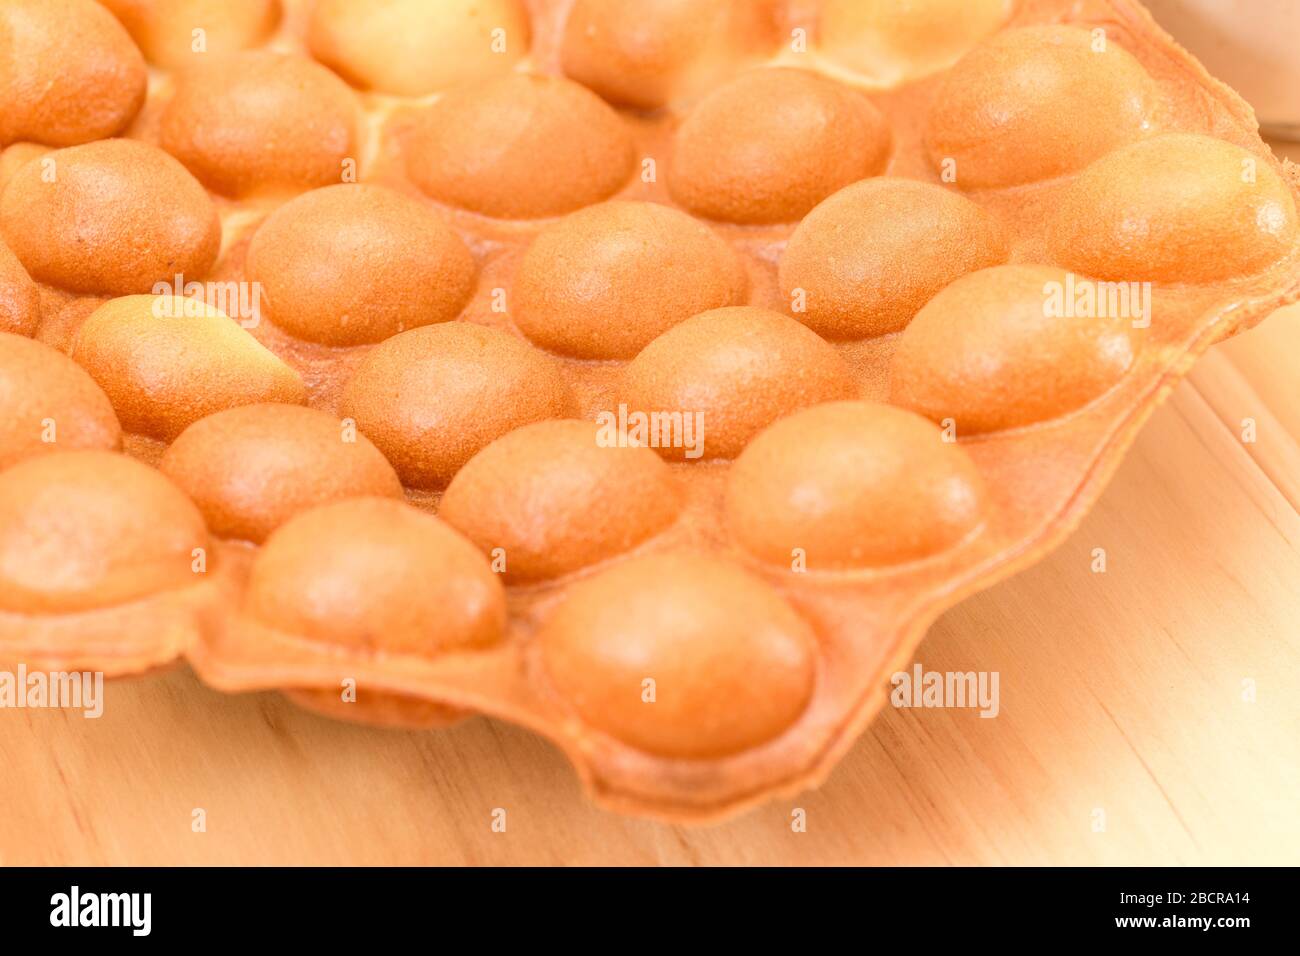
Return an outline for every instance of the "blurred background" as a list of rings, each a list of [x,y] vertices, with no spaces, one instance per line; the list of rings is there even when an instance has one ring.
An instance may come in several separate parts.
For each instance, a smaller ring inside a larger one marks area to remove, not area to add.
[[[1254,108],[1265,134],[1276,139],[1300,141],[1300,43],[1300,3],[1295,0],[1147,0],[1147,5],[1159,23],[1206,66],[1210,73],[1236,89]]]

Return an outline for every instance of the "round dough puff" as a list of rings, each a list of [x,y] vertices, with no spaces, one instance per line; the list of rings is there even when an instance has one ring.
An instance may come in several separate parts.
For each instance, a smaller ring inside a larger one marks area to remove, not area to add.
[[[147,69],[143,58],[123,26],[99,4],[86,0],[6,0],[0,6],[0,136],[0,144],[26,139],[54,146],[69,146],[116,135],[128,126],[146,100]]]
[[[343,392],[340,411],[374,442],[394,466],[405,485],[420,488],[442,487],[474,454],[495,439],[520,426],[545,419],[563,417],[569,412],[572,400],[562,373],[556,362],[509,333],[467,323],[456,322],[413,329],[390,338],[369,352]]]
[[[1063,192],[1048,232],[1049,253],[1063,267],[1101,279],[1171,283],[1210,283],[1259,272],[1289,253],[1297,240],[1296,209],[1292,194],[1267,160],[1221,140],[1194,134],[1169,134],[1130,144],[1093,163]]]
[[[860,93],[804,69],[772,68],[748,72],[703,98],[676,132],[667,185],[676,201],[701,217],[747,224],[796,221],[838,189],[883,170],[891,137],[884,116]]]
[[[794,316],[824,337],[838,339],[859,339],[900,331],[936,292],[963,274],[1006,261],[1009,249],[1002,228],[990,214],[968,199],[939,186],[895,178],[876,178],[849,185],[818,205],[795,230],[779,263],[779,284],[787,302],[799,302],[796,291],[801,289],[804,309]]]
[[[75,450],[29,458],[0,473],[0,610],[32,614],[75,613],[129,602],[161,591],[196,584],[200,579],[192,569],[194,548],[208,548],[209,540],[199,509],[159,472],[129,457],[109,451]]]
[[[850,367],[834,348],[800,323],[771,310],[749,306],[715,309],[692,317],[656,338],[626,367],[618,394],[632,412],[703,414],[703,458],[734,458],[758,431],[795,410],[828,401],[858,397]],[[675,461],[687,458],[688,448],[659,446],[658,453]]]
[[[924,558],[952,547],[981,524],[984,506],[982,482],[975,466],[961,446],[943,440],[940,428],[917,414],[882,404],[857,401],[828,403],[798,412],[775,423],[755,438],[733,464],[725,505],[733,535],[747,551],[769,564],[790,567],[796,549],[802,549],[809,570],[860,568],[889,565]]]
[[[368,439],[343,425],[338,418],[321,410],[286,404],[251,404],[219,411],[190,425],[165,452],[158,467],[199,506],[213,535],[259,543],[294,515],[327,502],[362,496],[403,497],[402,485],[390,464]]]
[[[424,96],[457,84],[481,82],[509,72],[528,51],[531,27],[521,0],[319,0],[312,10],[307,39],[311,54],[359,88],[406,96]]]
[[[506,616],[504,587],[475,547],[440,520],[398,500],[364,497],[326,504],[296,516],[269,536],[252,564],[243,611],[254,620],[284,634],[365,654],[400,654],[431,657],[443,652],[480,648],[496,643],[503,634]]]
[[[714,558],[692,553],[637,557],[574,585],[538,634],[542,665],[553,688],[586,724],[634,748],[663,757],[685,759],[721,758],[766,743],[786,731],[802,715],[812,694],[817,668],[817,645],[812,629],[770,586],[748,572]],[[655,680],[655,702],[643,701],[645,680]]]
[[[99,0],[121,21],[150,62],[169,69],[177,69],[198,63],[206,57],[236,52],[260,45],[267,41],[279,22],[281,14],[280,0]],[[194,50],[196,38],[193,31],[203,30],[201,50]]]
[[[271,322],[301,339],[334,346],[347,346],[378,342],[406,329],[455,319],[473,292],[475,261],[459,237],[420,201],[381,186],[348,184],[331,186],[302,195],[276,210],[256,231],[248,249],[247,272],[250,280],[261,284]]]
[[[40,296],[38,287],[5,243],[0,240],[0,332],[13,333],[29,337],[35,334],[40,320]]]
[[[268,401],[302,404],[308,395],[301,376],[224,313],[200,301],[169,296],[138,295],[115,299],[101,306],[86,319],[78,331],[71,357],[87,370],[109,397],[125,430],[168,442],[191,424],[215,412],[236,406]]]
[[[967,188],[1011,186],[1058,177],[1075,171],[1123,143],[1143,134],[1148,127],[1158,94],[1154,83],[1134,56],[1110,41],[1101,53],[1094,50],[1092,32],[1075,26],[1043,25],[1004,31],[968,54],[945,76],[930,113],[925,141],[936,167],[950,159],[955,161],[956,185]]]
[[[512,316],[520,329],[535,343],[561,354],[590,359],[628,359],[669,328],[697,313],[742,302],[748,290],[743,265],[728,245],[705,225],[670,207],[646,202],[615,201],[580,210],[541,232],[526,252],[514,284]]]
[[[504,550],[507,582],[538,581],[563,575],[632,549],[668,526],[678,514],[679,496],[666,465],[646,447],[619,447],[602,441],[600,427],[591,422],[550,420],[529,425],[502,436],[474,456],[454,477],[442,499],[438,514],[488,554],[498,547]]]
[[[986,37],[996,31],[1010,16],[1017,0],[821,0],[818,49],[829,59],[884,86],[900,85],[946,68]]]
[[[34,279],[78,293],[109,296],[149,292],[158,281],[172,283],[178,273],[187,281],[201,279],[215,262],[220,247],[221,227],[217,212],[207,192],[178,161],[154,146],[131,140],[106,140],[52,152],[38,162],[29,162],[18,171],[0,197],[0,233]],[[43,182],[45,159],[54,164],[55,181]]]
[[[162,112],[159,144],[178,159],[205,185],[217,192],[236,197],[301,191],[342,181],[345,160],[357,158],[359,113],[354,92],[330,71],[305,57],[253,50],[204,60],[178,76],[174,95]]]
[[[563,72],[618,105],[652,110],[709,89],[734,72],[771,55],[778,43],[771,4],[762,0],[576,0],[565,23],[561,51]]]
[[[411,180],[431,198],[456,207],[501,219],[534,219],[561,215],[608,198],[630,180],[635,160],[631,136],[622,118],[589,90],[561,77],[513,74],[484,84],[452,90],[427,109],[413,128],[406,144],[406,167]]]
[[[117,450],[121,445],[121,429],[109,399],[89,375],[66,355],[42,343],[21,336],[0,332],[0,469],[6,468],[23,458],[42,453],[72,449]]]
[[[938,422],[952,418],[959,434],[1002,430],[1056,418],[1084,406],[1114,386],[1132,366],[1135,349],[1130,329],[1134,316],[1098,315],[1094,306],[1090,315],[1064,315],[1065,309],[1050,306],[1052,292],[1073,306],[1069,291],[1094,282],[1044,265],[1005,265],[968,274],[941,291],[917,315],[902,334],[891,364],[891,401]]]

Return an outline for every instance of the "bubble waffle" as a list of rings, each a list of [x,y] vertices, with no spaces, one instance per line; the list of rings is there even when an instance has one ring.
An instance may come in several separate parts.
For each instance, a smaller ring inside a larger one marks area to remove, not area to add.
[[[1250,109],[1167,38],[1132,0],[758,0],[523,0],[109,3],[124,29],[91,0],[0,4],[0,48],[23,36],[24,58],[0,60],[0,240],[0,658],[132,673],[184,656],[207,683],[228,691],[274,688],[331,717],[428,728],[481,712],[532,727],[564,748],[596,800],[620,810],[676,820],[708,820],[821,781],[883,702],[888,680],[943,608],[1034,561],[1075,527],[1151,410],[1205,348],[1300,296],[1297,177],[1260,143]],[[205,301],[212,291],[251,288],[253,314]]]

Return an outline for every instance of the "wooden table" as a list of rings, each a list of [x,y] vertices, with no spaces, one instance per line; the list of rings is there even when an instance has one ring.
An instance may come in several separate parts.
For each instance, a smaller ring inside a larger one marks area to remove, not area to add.
[[[990,721],[969,710],[886,710],[819,791],[763,807],[726,825],[696,830],[622,818],[591,808],[558,751],[527,732],[483,718],[430,734],[381,731],[335,723],[295,709],[275,693],[230,697],[203,688],[188,671],[109,685],[104,717],[94,721],[65,711],[0,710],[0,864],[1298,864],[1300,854],[1300,306],[1211,351],[1147,426],[1097,507],[1064,546],[1033,568],[947,612],[935,625],[916,657],[929,670],[998,670],[1002,713]],[[1095,547],[1107,550],[1106,573],[1090,570]],[[807,832],[791,832],[795,806],[806,810]],[[1240,440],[1244,418],[1256,421],[1255,443]],[[507,809],[505,833],[492,832],[495,808]],[[206,811],[207,832],[192,832],[194,809]]]

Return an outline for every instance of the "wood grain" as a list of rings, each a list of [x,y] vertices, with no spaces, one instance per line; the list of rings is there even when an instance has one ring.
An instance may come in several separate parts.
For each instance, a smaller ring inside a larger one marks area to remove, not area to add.
[[[205,689],[186,671],[109,685],[105,716],[91,721],[65,711],[0,710],[0,864],[720,864],[1299,863],[1300,851],[1300,517],[1296,511],[1300,309],[1291,309],[1210,353],[1147,426],[1103,499],[1075,535],[1046,561],[943,615],[916,657],[927,669],[999,671],[1002,712],[992,720],[968,710],[885,710],[823,788],[713,828],[687,829],[616,817],[588,806],[564,760],[544,741],[507,725],[479,718],[442,733],[403,733],[348,726],[302,713],[274,694],[227,697]],[[1243,445],[1239,425],[1246,416],[1257,421],[1257,442]],[[792,807],[807,811],[807,833],[791,832]],[[207,833],[190,831],[194,808],[206,810]],[[1107,549],[1106,573],[1089,569],[1097,547]],[[507,810],[505,833],[490,828],[495,808]],[[1097,809],[1105,813],[1105,832],[1092,830]],[[1255,682],[1256,699],[1242,699],[1247,680]]]

